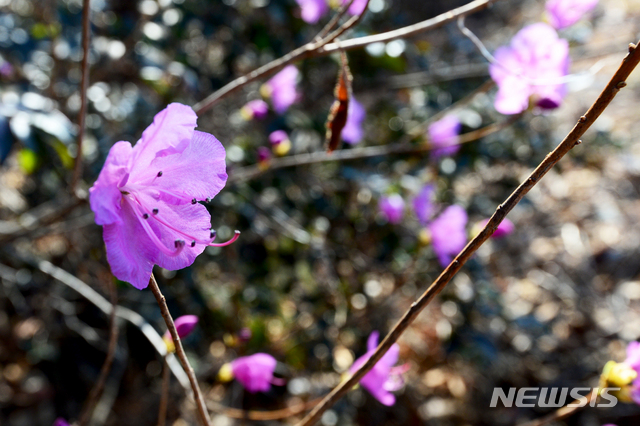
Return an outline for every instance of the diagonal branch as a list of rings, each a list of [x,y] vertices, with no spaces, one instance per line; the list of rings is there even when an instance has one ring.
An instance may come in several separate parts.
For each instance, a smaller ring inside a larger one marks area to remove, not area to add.
[[[475,0],[466,5],[449,11],[430,19],[406,27],[376,35],[355,38],[337,43],[333,41],[343,33],[358,23],[364,13],[354,16],[347,21],[333,33],[319,41],[312,41],[269,63],[253,71],[230,82],[193,106],[194,111],[199,115],[208,110],[224,97],[252,82],[272,74],[292,63],[310,57],[324,56],[342,49],[347,50],[361,48],[373,43],[390,41],[395,39],[411,37],[422,32],[440,27],[462,16],[466,16],[481,10],[489,6],[497,0]]]
[[[200,418],[204,426],[209,426],[211,422],[204,400],[193,369],[190,364],[183,349],[181,341],[176,329],[173,319],[170,313],[164,296],[160,290],[153,274],[151,274],[149,286],[156,299],[176,349],[176,353],[189,379]]]
[[[384,355],[421,312],[448,283],[464,264],[475,252],[494,232],[500,223],[506,216],[541,178],[563,157],[575,146],[581,143],[580,138],[595,121],[610,103],[621,88],[626,86],[626,80],[630,74],[640,62],[640,51],[635,44],[630,44],[628,54],[624,59],[615,74],[584,116],[580,117],[577,123],[571,131],[557,147],[550,153],[546,157],[530,175],[496,210],[483,230],[473,239],[466,246],[441,274],[411,306],[381,343],[369,359],[347,380],[343,382],[331,391],[318,406],[317,406],[297,425],[302,426],[309,426],[315,424],[326,410],[332,406],[362,379]]]
[[[80,91],[81,105],[78,117],[78,132],[77,151],[73,176],[70,187],[72,195],[75,195],[75,189],[82,173],[82,151],[85,123],[87,108],[87,91],[89,76],[89,66],[90,26],[90,0],[83,0],[82,21],[82,44],[83,54],[81,66],[81,80]]]

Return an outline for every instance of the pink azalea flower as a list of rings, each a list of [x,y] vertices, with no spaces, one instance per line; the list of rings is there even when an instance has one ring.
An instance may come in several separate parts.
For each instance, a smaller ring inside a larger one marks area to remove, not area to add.
[[[250,101],[241,108],[241,113],[244,118],[248,120],[254,119],[261,120],[267,116],[268,112],[268,104],[264,101],[260,99]]]
[[[497,239],[504,237],[510,234],[515,230],[515,226],[510,220],[505,218],[498,226],[494,232],[491,237]],[[486,220],[481,221],[479,225],[480,230],[484,228],[489,221],[489,219],[484,219]]]
[[[426,184],[421,190],[418,194],[413,200],[413,207],[416,215],[421,224],[426,225],[431,218],[434,212],[435,207],[434,204],[435,186],[432,184]]]
[[[363,139],[363,130],[362,125],[366,115],[366,112],[362,104],[352,97],[349,103],[347,121],[342,131],[342,139],[347,143],[352,144],[357,144]]]
[[[458,136],[462,126],[457,117],[453,115],[448,115],[431,124],[428,129],[429,139],[432,145],[436,148],[432,152],[433,157],[437,159],[443,156],[451,156],[457,153],[460,148]]]
[[[395,397],[391,392],[399,389],[403,386],[404,382],[402,375],[410,368],[407,364],[400,366],[394,367],[398,360],[399,356],[399,348],[398,344],[394,344],[366,375],[360,380],[360,384],[380,402],[385,405],[390,406],[395,404]],[[356,360],[349,370],[351,374],[355,373],[373,354],[377,348],[379,335],[377,331],[373,331],[367,341],[367,352],[362,356]]]
[[[598,0],[548,0],[545,7],[550,24],[556,29],[560,29],[568,27],[579,21],[585,14],[594,9],[598,2]]]
[[[441,266],[446,267],[457,254],[463,249],[467,242],[467,236],[465,228],[467,221],[467,214],[463,208],[457,205],[453,205],[448,207],[434,220],[428,225],[431,235],[431,243]]]
[[[258,163],[263,163],[267,161],[271,158],[271,152],[267,147],[261,146],[257,149]]]
[[[235,378],[251,393],[262,392],[266,392],[270,390],[271,384],[280,385],[284,384],[283,380],[272,377],[278,361],[270,355],[265,353],[258,353],[250,356],[238,358],[231,362],[231,370]]]
[[[299,94],[297,91],[297,81],[299,74],[298,69],[292,65],[288,65],[279,72],[264,84],[263,94],[271,99],[274,109],[278,114],[282,114],[294,103],[298,100]]]
[[[287,133],[283,130],[279,130],[272,132],[269,136],[269,141],[272,146],[277,145],[283,142],[285,142],[289,140]]]
[[[634,369],[639,375],[639,377],[635,379],[631,385],[630,392],[631,399],[636,403],[640,405],[640,342],[635,341],[628,344],[627,349],[627,357],[624,363]]]
[[[398,194],[391,194],[393,195],[385,196],[381,197],[379,201],[379,209],[387,219],[389,223],[393,224],[397,224],[403,219],[405,203],[402,197]]]
[[[349,8],[348,11],[351,15],[359,15],[363,13],[367,5],[368,1],[369,0],[353,0],[353,2]],[[348,3],[351,0],[342,0],[342,4]]]
[[[317,23],[329,10],[329,6],[326,0],[296,0],[301,10],[301,17],[304,21],[308,23],[313,24]]]
[[[173,103],[155,116],[154,121],[143,133],[141,139],[133,148],[129,142],[119,141],[111,148],[99,177],[90,190],[90,204],[97,224],[102,225],[108,260],[114,275],[140,289],[147,287],[154,263],[170,271],[188,267],[206,247],[214,244],[215,232],[211,230],[210,215],[205,206],[197,203],[215,196],[226,184],[225,149],[213,135],[194,130],[197,117],[189,106]]]
[[[189,335],[198,323],[198,317],[194,315],[185,315],[177,318],[174,322],[178,336],[182,339]],[[168,329],[163,337],[168,340],[172,341],[172,337]]]
[[[494,54],[497,63],[492,63],[489,68],[491,76],[498,86],[498,92],[494,104],[497,111],[503,114],[517,114],[527,109],[531,96],[538,107],[549,109],[556,108],[561,104],[566,92],[565,84],[559,81],[566,75],[569,65],[569,46],[567,41],[559,38],[555,30],[549,25],[542,23],[537,23],[528,26],[519,31],[508,46],[499,47]]]

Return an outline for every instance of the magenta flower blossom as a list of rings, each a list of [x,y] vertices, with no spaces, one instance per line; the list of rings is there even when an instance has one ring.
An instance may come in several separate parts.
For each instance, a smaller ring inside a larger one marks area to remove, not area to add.
[[[435,149],[432,152],[432,156],[437,159],[443,156],[451,156],[457,153],[460,148],[458,136],[462,126],[457,117],[453,115],[448,115],[431,124],[428,129],[429,139],[432,145]]]
[[[490,237],[497,239],[502,238],[510,234],[515,230],[515,226],[509,219],[505,218],[498,226],[494,232]],[[485,219],[479,223],[479,229],[482,230],[486,225],[489,221],[489,219]]]
[[[392,194],[388,196],[382,196],[379,201],[379,209],[387,219],[389,223],[393,224],[397,224],[402,220],[404,213],[405,203],[402,197],[398,194]]]
[[[519,31],[514,37],[509,46],[500,47],[494,54],[497,63],[492,63],[489,68],[491,76],[498,86],[498,91],[494,105],[497,111],[503,114],[516,114],[528,109],[530,97],[539,108],[549,109],[556,108],[561,104],[566,92],[565,84],[561,80],[567,73],[569,65],[569,45],[567,41],[559,38],[555,30],[549,25],[542,23],[537,23],[528,26]]]
[[[174,322],[178,336],[182,339],[189,335],[193,330],[197,324],[199,320],[197,316],[193,315],[185,315],[177,318]],[[164,334],[163,338],[170,340],[172,340],[172,337],[168,329]]]
[[[250,120],[254,119],[261,120],[267,116],[268,112],[268,104],[264,101],[260,99],[256,99],[251,101],[250,101],[241,108],[241,114],[246,120]]]
[[[289,65],[284,68],[263,85],[262,92],[265,97],[270,97],[275,111],[279,114],[285,113],[289,107],[299,99],[299,94],[297,91],[297,81],[299,74],[298,70],[294,65]]]
[[[431,236],[431,242],[439,262],[442,267],[446,267],[457,254],[463,249],[467,242],[467,236],[465,228],[467,221],[467,214],[463,208],[457,205],[453,205],[448,207],[435,219],[428,225]]]
[[[326,0],[296,0],[301,10],[301,17],[306,23],[314,24],[318,22],[329,10],[329,6]]]
[[[397,343],[392,346],[366,375],[360,380],[360,384],[380,402],[385,405],[390,406],[395,404],[395,397],[391,392],[399,389],[403,386],[404,382],[402,375],[409,369],[408,364],[394,367],[398,360],[399,356],[399,347]],[[379,335],[377,331],[373,331],[367,341],[367,352],[362,356],[356,360],[349,370],[351,374],[355,373],[373,354],[377,348]]]
[[[631,367],[638,373],[639,377],[634,380],[631,385],[629,394],[632,400],[636,403],[640,405],[640,342],[635,341],[628,344],[627,349],[627,357],[624,363]]]
[[[231,362],[231,370],[234,377],[251,393],[262,392],[266,392],[270,390],[271,384],[278,385],[284,384],[283,379],[274,378],[273,375],[277,362],[271,355],[264,353],[258,353],[250,356],[238,358]]]
[[[363,129],[362,125],[366,115],[366,112],[362,104],[352,97],[349,103],[348,114],[346,124],[342,131],[342,139],[347,143],[352,144],[357,144],[363,139]]]
[[[70,426],[68,422],[64,419],[62,418],[58,418],[54,421],[53,426]]]
[[[264,163],[270,160],[271,156],[271,152],[267,147],[261,146],[257,148],[257,155],[259,164],[260,163]]]
[[[367,5],[368,1],[369,0],[353,0],[353,2],[349,8],[348,11],[351,15],[359,15],[363,13]],[[342,0],[342,4],[346,4],[351,0]]]
[[[413,207],[416,215],[419,221],[422,225],[426,225],[433,215],[435,207],[434,203],[435,189],[435,185],[427,183],[413,200]]]
[[[562,29],[570,26],[579,21],[585,14],[594,9],[598,2],[598,0],[548,0],[545,7],[550,24],[557,29]]]
[[[90,190],[90,204],[97,224],[102,225],[108,260],[114,275],[140,289],[147,287],[154,263],[168,270],[177,270],[191,265],[197,256],[209,245],[219,246],[228,244],[214,244],[215,232],[211,230],[210,215],[204,205],[197,203],[198,200],[209,200],[223,188],[227,179],[224,148],[214,136],[195,130],[197,117],[189,106],[173,103],[155,116],[154,121],[143,133],[141,138],[133,148],[129,142],[121,141],[113,145],[97,180]]]

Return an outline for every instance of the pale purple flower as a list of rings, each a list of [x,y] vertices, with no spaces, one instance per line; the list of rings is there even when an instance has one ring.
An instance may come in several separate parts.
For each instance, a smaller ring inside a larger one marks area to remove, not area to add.
[[[289,140],[287,133],[283,130],[279,130],[272,132],[269,136],[269,141],[272,146],[277,145],[283,142],[285,142]]]
[[[389,223],[393,224],[397,224],[402,220],[404,213],[405,203],[402,197],[399,194],[395,193],[388,196],[382,196],[379,201],[379,209],[387,219]]]
[[[640,342],[635,341],[628,344],[627,349],[627,357],[624,363],[634,369],[639,375],[639,377],[635,379],[631,385],[630,392],[631,399],[636,403],[640,405]]]
[[[282,114],[294,103],[299,99],[299,94],[297,91],[297,81],[299,74],[298,69],[292,65],[288,65],[279,72],[264,84],[263,89],[263,93],[266,97],[270,97],[274,109],[278,114]]]
[[[64,419],[62,418],[58,418],[54,421],[53,426],[70,426],[68,422]]]
[[[460,149],[459,140],[459,133],[462,126],[458,118],[454,115],[448,115],[431,124],[428,129],[429,139],[432,145],[435,149],[431,152],[434,158],[439,158],[443,156],[451,156],[457,153]]]
[[[257,149],[258,163],[263,163],[271,159],[271,152],[267,147],[261,146]]]
[[[557,108],[561,104],[566,92],[566,86],[561,79],[566,75],[569,65],[569,45],[566,40],[559,38],[555,30],[549,25],[542,23],[537,23],[528,26],[519,31],[512,40],[509,46],[500,47],[494,54],[497,63],[492,63],[489,68],[491,76],[498,86],[498,91],[494,105],[497,111],[503,114],[517,114],[527,109],[531,97],[536,105],[545,109]]]
[[[362,125],[366,115],[366,112],[362,104],[352,97],[349,103],[347,120],[342,132],[342,139],[347,143],[352,144],[357,144],[363,139],[363,129]]]
[[[271,384],[280,385],[284,384],[283,379],[274,378],[273,374],[277,364],[277,360],[270,355],[265,353],[258,353],[253,355],[238,358],[231,362],[231,370],[234,377],[251,393],[262,392],[266,392],[270,390]]]
[[[317,23],[329,10],[329,6],[326,0],[296,0],[301,10],[301,17],[304,21],[308,23],[313,24]]]
[[[585,14],[594,9],[598,2],[598,0],[548,0],[545,7],[550,24],[556,29],[560,29],[568,27],[579,21]]]
[[[197,116],[189,106],[173,103],[155,116],[154,120],[133,148],[129,142],[121,141],[113,145],[97,180],[90,190],[90,203],[97,224],[102,225],[108,260],[114,275],[140,289],[147,287],[154,263],[170,271],[188,267],[206,247],[214,244],[215,232],[211,230],[210,215],[205,206],[196,202],[207,200],[216,195],[224,186],[227,179],[224,148],[214,136],[195,130]]]
[[[185,315],[177,318],[174,322],[178,336],[182,339],[189,335],[198,323],[198,317],[194,315]],[[168,329],[164,334],[163,338],[172,341],[172,337]]]
[[[268,104],[264,101],[260,99],[256,99],[251,101],[250,101],[241,108],[241,113],[244,118],[248,120],[254,119],[261,120],[267,116],[268,112]]]
[[[499,239],[506,236],[510,234],[515,230],[515,226],[509,219],[505,218],[502,221],[491,236],[491,238]],[[489,219],[485,219],[479,223],[480,230],[484,228],[489,221]]]
[[[413,208],[418,219],[422,225],[426,225],[433,215],[435,207],[434,203],[435,189],[435,185],[431,184],[426,184],[420,191],[413,200]]]
[[[467,214],[463,208],[457,205],[453,205],[448,207],[435,219],[428,225],[431,236],[431,242],[439,262],[442,267],[446,267],[457,254],[463,249],[467,242],[467,236],[465,228],[467,223]]]
[[[353,2],[349,8],[348,11],[351,15],[359,15],[363,13],[367,5],[368,1],[369,0],[353,0]],[[342,0],[342,4],[346,4],[351,0]]]
[[[402,376],[409,368],[407,364],[400,366],[395,366],[399,357],[399,347],[397,343],[390,348],[367,374],[360,380],[360,384],[380,402],[385,405],[390,406],[395,403],[395,397],[391,392],[399,389],[404,385],[404,380]],[[377,331],[373,331],[367,341],[367,352],[362,356],[356,360],[349,370],[351,374],[355,373],[373,354],[377,348],[379,335]]]

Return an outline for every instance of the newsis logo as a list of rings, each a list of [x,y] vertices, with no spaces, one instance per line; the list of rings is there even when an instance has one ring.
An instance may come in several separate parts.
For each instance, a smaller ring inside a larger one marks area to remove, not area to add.
[[[587,405],[588,401],[587,397],[591,392],[595,397],[600,390],[600,398],[591,398],[589,405],[592,407],[600,407],[604,408],[613,407],[617,404],[618,400],[613,394],[621,389],[610,387],[601,389],[584,387],[568,388],[527,387],[522,389],[510,388],[507,394],[502,388],[494,388],[492,398],[490,404],[491,408],[497,407],[499,399],[503,407],[511,407],[515,405],[517,407],[550,407],[557,408],[565,406],[569,397],[570,402],[567,407],[582,407]]]

